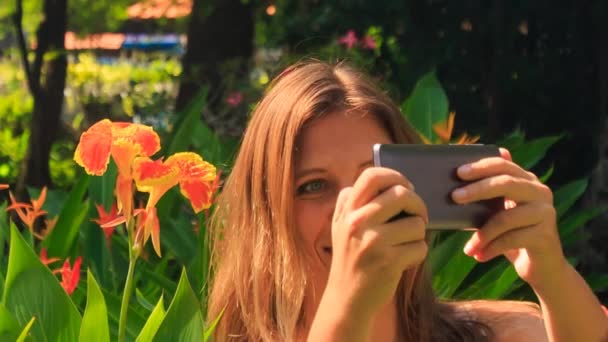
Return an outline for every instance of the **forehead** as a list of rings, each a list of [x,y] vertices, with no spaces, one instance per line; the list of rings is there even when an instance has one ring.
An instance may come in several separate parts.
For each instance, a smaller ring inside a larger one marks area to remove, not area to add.
[[[296,167],[320,167],[330,163],[338,165],[345,162],[360,162],[370,160],[372,156],[372,146],[376,143],[390,143],[391,139],[387,131],[373,115],[367,114],[357,114],[333,113],[314,120],[307,124],[301,132],[297,140]]]

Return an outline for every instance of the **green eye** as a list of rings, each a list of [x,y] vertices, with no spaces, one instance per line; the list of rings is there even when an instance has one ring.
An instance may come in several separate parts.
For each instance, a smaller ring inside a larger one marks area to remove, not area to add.
[[[310,194],[317,193],[321,191],[325,188],[325,183],[321,180],[313,180],[302,185],[297,189],[297,193],[300,194]]]

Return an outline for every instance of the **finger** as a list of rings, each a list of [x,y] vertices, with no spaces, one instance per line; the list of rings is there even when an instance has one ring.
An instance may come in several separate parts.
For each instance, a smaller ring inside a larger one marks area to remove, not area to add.
[[[379,167],[371,167],[364,170],[355,182],[349,198],[346,203],[346,208],[353,210],[358,208],[369,202],[381,192],[394,185],[401,185],[413,190],[413,186],[409,180],[400,173],[391,169]]]
[[[497,256],[504,254],[508,254],[512,251],[520,248],[524,248],[527,242],[531,241],[536,238],[536,231],[537,227],[534,225],[532,226],[524,227],[509,231],[503,234],[498,238],[493,241],[482,250],[477,252],[474,256],[477,261],[484,262],[492,259]]]
[[[396,255],[403,266],[403,270],[413,267],[421,263],[425,258],[428,252],[428,246],[425,240],[420,240],[418,241],[410,242],[393,247],[393,251]]]
[[[428,215],[426,206],[422,199],[416,193],[401,185],[395,185],[384,191],[377,196],[368,203],[364,205],[355,211],[354,215],[360,217],[360,221],[365,221],[368,225],[383,224],[396,215],[403,211],[408,214],[415,216],[420,216],[428,223]]]
[[[345,203],[349,196],[351,191],[352,191],[352,187],[344,187],[339,193],[337,197],[336,203],[332,220],[332,222],[336,222],[342,215],[344,209]]]
[[[426,236],[426,225],[423,219],[418,216],[413,216],[384,224],[382,224],[367,228],[361,232],[361,238],[367,245],[374,244],[378,246],[398,246],[417,241],[424,241]]]
[[[501,147],[499,148],[499,152],[501,156],[501,157],[509,161],[513,161],[510,151],[508,149]]]
[[[540,201],[552,203],[553,199],[551,190],[545,185],[538,182],[516,177],[509,175],[500,175],[487,178],[471,183],[452,192],[452,198],[455,202],[464,204],[470,202],[494,198],[504,197],[519,203],[526,203],[534,201]]]
[[[513,162],[502,157],[488,157],[475,162],[463,165],[457,169],[457,174],[462,180],[469,181],[504,174],[522,178],[532,181],[538,180],[538,178],[532,173],[525,170]]]
[[[516,207],[509,210],[500,211],[488,219],[484,225],[471,236],[464,249],[465,254],[471,256],[482,250],[496,239],[510,230],[517,229],[537,224],[542,222],[544,218],[544,204],[536,202]]]

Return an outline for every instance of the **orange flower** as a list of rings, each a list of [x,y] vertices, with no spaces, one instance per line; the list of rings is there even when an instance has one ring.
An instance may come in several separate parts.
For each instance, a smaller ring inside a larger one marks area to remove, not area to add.
[[[455,113],[450,111],[448,118],[446,122],[442,121],[437,123],[432,126],[433,130],[437,135],[441,141],[445,143],[449,143],[451,139],[452,133],[454,126]]]
[[[34,230],[35,226],[34,225],[37,218],[48,213],[41,209],[46,199],[47,192],[47,188],[43,187],[38,198],[39,199],[32,199],[30,204],[20,202],[16,201],[16,200],[12,193],[9,193],[10,199],[12,204],[6,208],[7,211],[14,210],[22,221],[28,228],[33,235],[42,240],[44,238],[38,234]]]
[[[433,130],[437,135],[439,139],[435,142],[439,144],[443,143],[447,144],[451,143],[454,125],[455,117],[455,113],[450,111],[447,121],[441,121],[433,125]],[[465,132],[453,143],[458,144],[469,144],[474,143],[479,140],[479,136],[468,136]],[[422,140],[426,144],[431,144],[428,138],[421,135]]]
[[[111,122],[107,118],[96,123],[82,134],[74,156],[76,163],[85,168],[86,172],[91,175],[101,175],[105,173],[111,155],[117,166],[118,172],[116,187],[116,193],[119,211],[128,219],[132,216],[132,198],[133,194],[131,165],[136,156],[150,156],[160,150],[160,138],[151,127],[143,125],[124,122]]]
[[[103,205],[96,204],[96,207],[99,217],[98,219],[93,219],[92,221],[100,225],[104,232],[105,237],[107,241],[108,245],[110,245],[111,237],[115,227],[126,222],[126,217],[118,214],[118,209],[116,203],[114,203],[111,208],[109,212],[106,212]]]
[[[133,174],[138,190],[150,193],[145,210],[143,222],[137,230],[144,229],[136,235],[140,238],[143,246],[151,234],[155,251],[160,257],[159,224],[155,206],[163,195],[172,187],[179,184],[182,195],[189,199],[193,209],[197,213],[210,207],[213,193],[217,187],[216,167],[202,159],[198,154],[190,152],[183,152],[172,155],[164,162],[160,160],[154,161],[145,157],[136,158],[133,164]]]
[[[0,184],[0,190],[4,190],[9,189],[9,185],[7,184]]]

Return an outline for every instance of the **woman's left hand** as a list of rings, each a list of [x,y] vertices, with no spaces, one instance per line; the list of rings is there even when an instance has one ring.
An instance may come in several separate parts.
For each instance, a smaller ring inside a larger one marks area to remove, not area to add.
[[[506,210],[500,211],[488,219],[486,223],[475,232],[465,246],[464,252],[479,261],[484,262],[502,254],[513,264],[518,275],[535,289],[543,284],[551,284],[553,276],[557,274],[567,266],[567,262],[563,254],[556,223],[556,211],[553,205],[553,192],[537,178],[534,174],[523,169],[512,161],[509,150],[500,148],[501,157],[487,158],[458,168],[458,174],[461,179],[473,182],[451,193],[454,201],[461,204],[499,197],[505,197]]]

